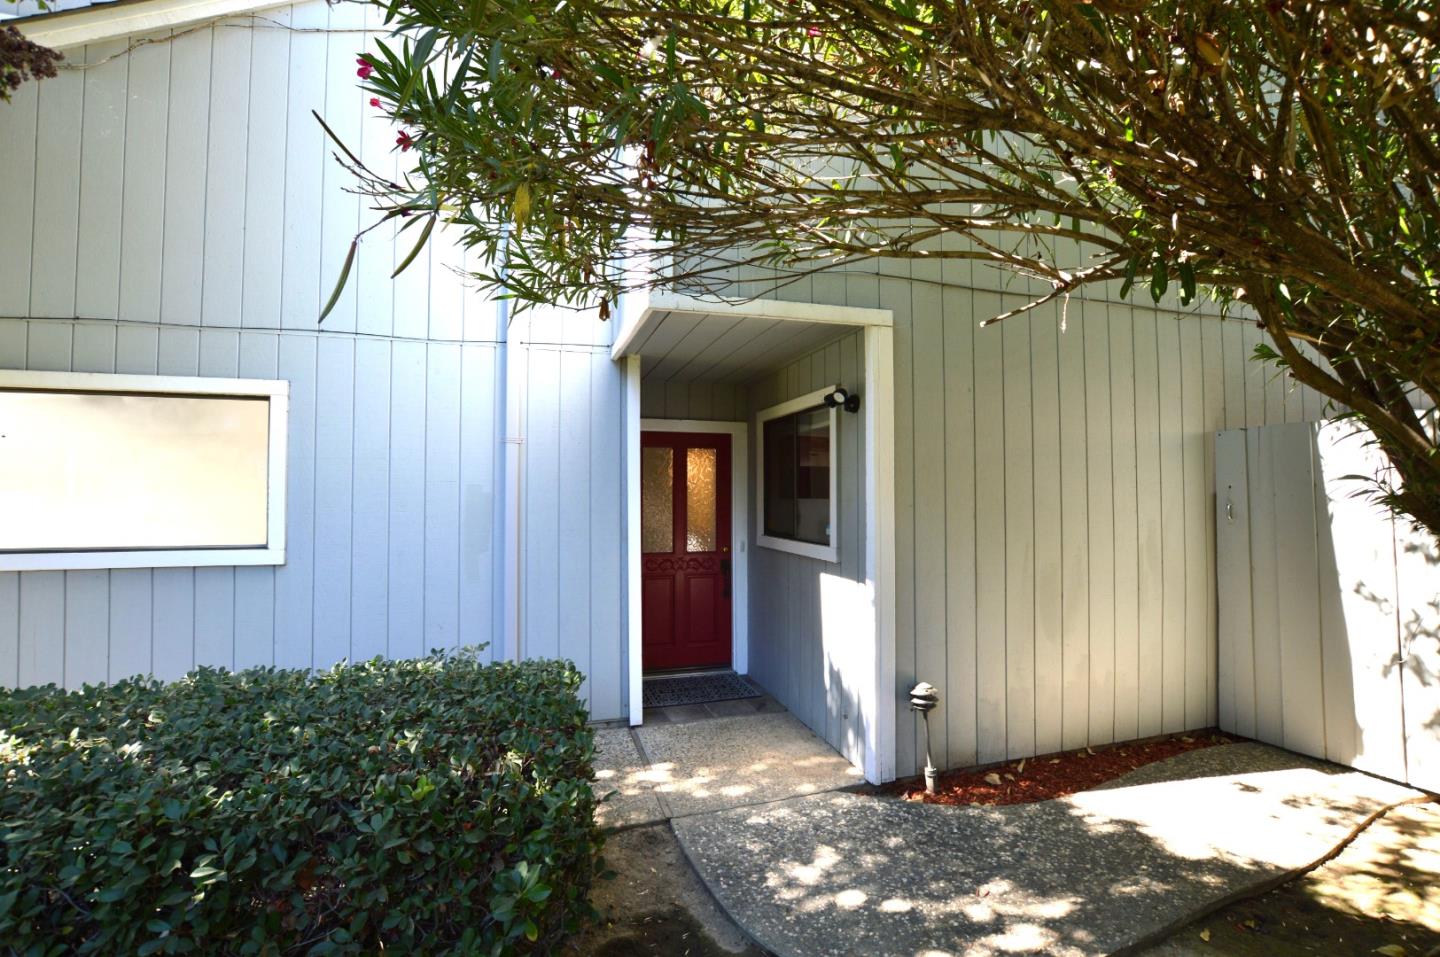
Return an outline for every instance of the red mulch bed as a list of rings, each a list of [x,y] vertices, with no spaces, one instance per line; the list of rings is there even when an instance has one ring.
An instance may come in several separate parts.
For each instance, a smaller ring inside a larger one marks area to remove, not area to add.
[[[990,806],[1026,803],[1061,797],[1090,789],[1144,765],[1189,751],[1242,740],[1212,729],[1052,754],[975,770],[948,771],[940,774],[935,795],[925,794],[923,777],[906,779],[887,786],[881,793],[929,803]]]

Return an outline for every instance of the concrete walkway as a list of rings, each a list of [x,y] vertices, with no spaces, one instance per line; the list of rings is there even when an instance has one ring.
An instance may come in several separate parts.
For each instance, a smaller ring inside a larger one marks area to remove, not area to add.
[[[678,818],[671,823],[687,855],[723,909],[763,946],[781,957],[949,957],[1008,953],[1109,954],[1138,945],[1221,902],[1315,860],[1372,810],[1418,792],[1261,745],[1235,744],[1194,751],[1138,770],[1100,789],[1058,800],[999,808],[934,806],[844,792],[824,793]]]
[[[597,793],[615,792],[601,806],[598,817],[602,827],[620,828],[749,806],[851,786],[864,782],[861,773],[794,717],[767,698],[745,700],[751,713],[714,718],[690,710],[686,721],[658,715],[639,728],[603,728],[596,731]]]

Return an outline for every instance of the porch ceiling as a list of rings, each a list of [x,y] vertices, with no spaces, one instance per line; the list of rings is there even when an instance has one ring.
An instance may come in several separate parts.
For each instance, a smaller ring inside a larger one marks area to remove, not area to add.
[[[845,335],[859,325],[889,325],[889,311],[762,300],[739,302],[705,302],[674,296],[654,298],[624,329],[612,353],[616,356],[641,356],[642,380],[651,383],[692,381],[736,384],[775,370]]]
[[[650,335],[637,348],[642,360],[642,379],[653,382],[678,381],[739,382],[779,368],[843,335],[847,328],[788,320],[672,312],[666,312],[659,316]]]

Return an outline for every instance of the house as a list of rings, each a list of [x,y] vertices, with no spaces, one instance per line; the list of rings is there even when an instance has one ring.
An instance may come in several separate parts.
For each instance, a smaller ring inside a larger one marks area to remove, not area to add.
[[[639,688],[648,669],[728,666],[749,675],[876,782],[916,772],[925,745],[905,692],[920,679],[941,689],[930,737],[937,764],[962,766],[1217,724],[1214,432],[1322,417],[1322,399],[1249,360],[1260,331],[1202,306],[1123,299],[1099,289],[982,331],[976,322],[1024,302],[1027,280],[969,262],[887,261],[810,278],[759,298],[632,297],[612,320],[555,309],[513,314],[460,280],[468,253],[442,236],[394,280],[410,236],[368,235],[350,284],[323,326],[316,321],[356,229],[370,221],[310,111],[317,112],[376,169],[404,162],[393,129],[356,86],[355,57],[381,33],[375,9],[350,2],[269,5],[260,0],[127,0],[38,13],[25,1],[21,29],[67,55],[60,77],[22,86],[0,118],[0,534],[0,683],[77,686],[146,672],[172,679],[199,665],[325,667],[337,661],[484,643],[493,657],[562,655],[578,663],[594,718],[644,720]]]

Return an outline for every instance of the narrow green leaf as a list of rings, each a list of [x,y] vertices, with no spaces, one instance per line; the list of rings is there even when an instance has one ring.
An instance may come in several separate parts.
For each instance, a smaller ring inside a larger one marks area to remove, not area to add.
[[[503,52],[501,41],[497,38],[491,45],[488,58],[488,78],[493,85],[499,81],[502,64]]]
[[[429,56],[439,34],[438,28],[431,28],[422,35],[415,45],[410,62],[413,69],[397,100],[397,108],[402,107],[408,102],[417,85],[428,73]]]
[[[348,148],[325,122],[318,112],[312,109],[312,115],[322,127],[324,131],[329,137],[345,154],[357,167],[363,167],[364,165]]]
[[[1279,305],[1287,320],[1293,323],[1295,320],[1295,314],[1293,304],[1293,299],[1286,283],[1282,281],[1276,283],[1276,296]]]
[[[1161,300],[1168,287],[1169,277],[1168,264],[1162,259],[1158,258],[1153,262],[1150,288],[1152,300],[1157,303]]]
[[[460,92],[463,88],[475,50],[472,44],[466,51],[457,67],[448,92],[446,105],[447,111],[453,108],[459,97]]]
[[[1195,270],[1192,264],[1185,262],[1178,265],[1178,271],[1181,283],[1181,299],[1182,305],[1188,305],[1195,299],[1196,291],[1196,279]]]
[[[358,237],[351,243],[335,286],[320,314],[316,324],[322,323],[335,306],[347,282],[354,260],[358,246]]]
[[[406,269],[415,259],[428,240],[438,215],[432,214],[423,228],[420,236],[415,245],[407,256],[397,267],[391,275],[392,280]]]
[[[1124,299],[1128,296],[1134,284],[1140,261],[1138,257],[1132,257],[1127,264],[1124,280],[1119,291],[1120,298]]]

